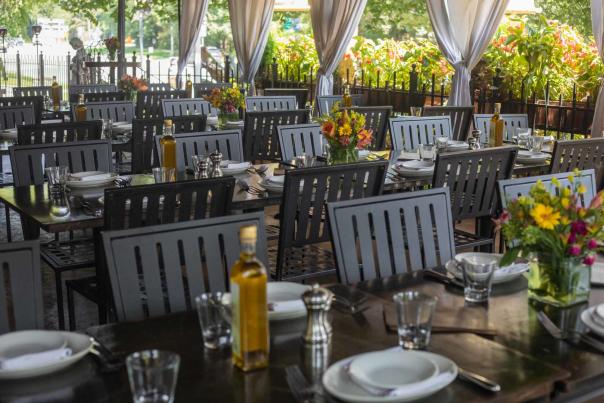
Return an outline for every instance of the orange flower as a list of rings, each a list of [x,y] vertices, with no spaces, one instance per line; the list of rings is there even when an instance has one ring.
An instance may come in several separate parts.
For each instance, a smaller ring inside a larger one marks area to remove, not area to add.
[[[335,130],[335,126],[333,122],[329,121],[327,121],[322,124],[321,129],[325,136],[326,135],[328,137],[334,137]]]

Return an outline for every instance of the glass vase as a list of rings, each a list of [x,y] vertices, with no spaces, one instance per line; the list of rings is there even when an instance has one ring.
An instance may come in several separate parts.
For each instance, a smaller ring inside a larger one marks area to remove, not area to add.
[[[358,150],[354,148],[347,148],[337,147],[331,146],[330,151],[329,160],[330,164],[342,164],[354,162],[358,160]]]
[[[551,305],[558,307],[564,307],[584,302],[589,299],[591,267],[583,264],[580,258],[566,258],[562,259],[543,253],[539,253],[531,259],[530,268],[528,275],[528,292],[529,298]]]
[[[218,119],[219,127],[225,127],[227,122],[238,121],[239,119],[239,112],[229,113],[220,112],[218,116]]]

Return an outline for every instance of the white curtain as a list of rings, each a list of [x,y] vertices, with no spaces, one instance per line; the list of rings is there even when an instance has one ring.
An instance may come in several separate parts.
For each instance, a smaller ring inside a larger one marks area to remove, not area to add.
[[[181,6],[180,19],[179,46],[179,56],[177,81],[180,88],[181,82],[181,77],[190,56],[194,51],[195,46],[201,30],[202,23],[210,0],[182,0]]]
[[[504,14],[509,0],[427,0],[428,10],[430,18],[438,45],[447,60],[453,67],[455,71],[452,82],[452,88],[448,102],[448,106],[472,106],[472,100],[470,92],[470,80],[472,68],[477,64],[492,38]]]
[[[313,32],[320,65],[318,71],[316,96],[333,94],[333,74],[341,60],[357,28],[365,7],[367,0],[309,0]]]
[[[242,71],[242,77],[244,82],[249,83],[250,87],[250,95],[254,95],[255,91],[254,82],[254,78],[260,65],[268,37],[269,29],[272,18],[275,0],[228,0],[232,34],[235,48],[239,65]]]
[[[591,0],[592,24],[592,28],[598,51],[602,59],[604,60],[604,0]],[[604,86],[601,85],[598,95],[595,107],[592,125],[591,134],[592,137],[602,137],[602,131],[604,128]]]

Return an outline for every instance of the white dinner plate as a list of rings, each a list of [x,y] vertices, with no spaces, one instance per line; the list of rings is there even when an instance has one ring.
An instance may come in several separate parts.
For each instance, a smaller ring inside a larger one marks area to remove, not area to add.
[[[50,339],[57,340],[57,337],[61,337],[66,343],[66,347],[72,350],[71,356],[55,362],[34,368],[21,369],[17,370],[6,370],[0,369],[0,379],[19,379],[32,377],[46,374],[61,370],[77,362],[90,352],[93,346],[91,339],[87,336],[79,333],[38,330],[31,330],[29,331],[23,331],[11,332],[0,336],[0,351],[5,351],[17,349],[24,351],[21,346],[31,346],[47,344]]]
[[[233,129],[234,128],[236,129],[244,127],[244,121],[242,120],[240,121],[234,121],[226,122],[225,124],[225,128],[229,128]]]
[[[432,163],[431,168],[424,167],[418,168],[412,168],[405,166],[405,164],[416,163],[424,163],[424,161],[406,161],[401,163],[397,163],[392,166],[392,169],[399,174],[405,177],[428,177],[433,175],[434,170],[434,166]]]
[[[261,187],[270,192],[283,192],[285,176],[281,175],[279,176],[272,176],[264,178],[258,183]],[[302,180],[299,187],[300,191],[303,189],[304,182]]]
[[[599,336],[604,338],[604,326],[599,325],[594,319],[593,315],[596,315],[595,311],[596,307],[590,307],[582,312],[580,317],[582,321],[588,328]]]
[[[496,268],[493,277],[493,284],[505,283],[516,279],[522,276],[529,268],[529,263],[515,263],[511,265]],[[459,253],[455,256],[455,260],[460,264],[464,257],[474,255],[483,255],[496,258],[499,262],[503,255],[501,254],[494,254],[475,252]],[[458,279],[463,280],[463,273],[454,265],[452,261],[448,261],[445,265],[446,270]]]
[[[536,164],[541,163],[547,160],[550,156],[549,154],[541,152],[536,152],[524,150],[520,150],[517,155],[516,162],[526,164]]]
[[[467,142],[463,141],[453,140],[449,140],[447,143],[447,149],[456,150],[464,150],[469,148],[469,144]]]
[[[392,403],[405,402],[417,400],[430,395],[444,388],[454,381],[457,376],[457,367],[454,362],[443,356],[428,352],[420,352],[432,360],[438,366],[438,374],[429,385],[411,396],[377,396],[371,395],[352,381],[347,372],[346,367],[352,358],[348,358],[337,362],[328,368],[323,375],[322,380],[325,389],[332,395],[346,402],[371,403]],[[392,359],[396,359],[397,351],[405,351],[397,347],[396,349],[385,350]]]
[[[8,129],[0,130],[0,138],[4,139],[8,139],[12,140],[17,139],[17,135],[18,131],[17,128],[11,128],[13,129]]]
[[[398,389],[397,393],[400,397],[405,394],[405,391],[411,391],[412,395],[414,390],[420,389],[426,385],[429,380],[438,375],[439,371],[437,365],[426,355],[416,351],[408,351],[396,352],[396,358],[391,351],[379,351],[377,352],[363,354],[353,360],[349,365],[347,369],[349,375],[353,381],[359,385],[367,385],[372,388],[389,389]]]
[[[221,170],[223,174],[230,175],[244,173],[252,166],[248,161],[243,163],[236,161],[225,160],[221,162]],[[227,165],[232,165],[236,163],[236,166],[231,168]]]
[[[108,177],[95,180],[69,180],[66,182],[67,186],[71,188],[80,189],[95,188],[109,185],[114,183],[116,175],[112,174],[112,175]],[[97,175],[104,174],[104,172],[97,171],[93,172],[86,172],[92,175]]]

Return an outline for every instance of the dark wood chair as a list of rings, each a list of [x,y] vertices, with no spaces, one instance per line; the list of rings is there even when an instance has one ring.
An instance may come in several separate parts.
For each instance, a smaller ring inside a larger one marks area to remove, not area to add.
[[[187,166],[192,167],[191,158],[195,155],[207,155],[217,150],[223,155],[223,160],[238,161],[243,161],[243,149],[241,132],[238,130],[224,130],[220,131],[212,131],[196,133],[180,133],[175,135],[176,143],[176,153],[177,171],[184,171]],[[159,151],[161,137],[155,136],[155,147]],[[158,156],[161,163],[161,155]]]
[[[134,105],[129,101],[109,101],[105,102],[90,102],[86,103],[87,110],[86,120],[95,120],[110,119],[114,122],[131,122],[134,117]]]
[[[0,107],[0,130],[6,129],[10,129],[15,128],[20,125],[31,125],[35,123],[35,114],[34,107],[30,105],[26,106],[10,106]]]
[[[305,88],[264,88],[264,96],[280,96],[278,97],[287,96],[295,96],[297,103],[299,109],[305,108],[308,100],[309,89]]]
[[[159,164],[159,160],[158,151],[155,147],[155,135],[162,135],[163,127],[163,118],[155,118],[153,119],[134,119],[132,123],[132,128],[131,151],[132,155],[131,168],[132,173],[146,173]],[[205,130],[207,116],[203,115],[188,116],[172,117],[173,124],[175,128],[176,133],[182,133],[201,132]]]
[[[167,118],[169,117],[200,114],[209,116],[211,113],[211,104],[202,98],[187,98],[183,99],[161,99],[163,117]]]
[[[170,84],[166,83],[149,83],[148,86],[148,90],[151,91],[171,91],[172,89]]]
[[[528,114],[501,114],[500,116],[504,122],[504,141],[512,141],[515,133],[515,129],[520,128],[529,128],[528,118]],[[490,129],[490,120],[494,114],[474,114],[473,117],[475,128],[481,131],[481,138],[480,142],[483,144],[488,143],[488,136]]]
[[[161,100],[166,99],[175,99],[186,98],[186,91],[182,90],[176,90],[172,91],[139,91],[137,94],[136,113],[136,117],[140,119],[144,118],[148,119],[153,118],[163,118]]]
[[[266,111],[246,112],[245,116],[243,137],[245,161],[273,160],[277,161],[281,159],[279,142],[276,128],[281,125],[304,124],[308,122],[308,112],[305,110],[282,110],[278,111]]]
[[[33,86],[29,87],[13,87],[13,97],[30,97],[34,96],[51,97],[52,93],[52,86]]]
[[[44,101],[43,96],[30,96],[28,97],[0,97],[0,107],[15,106],[33,106],[35,115],[35,122],[33,123],[39,124],[41,123],[44,106]]]
[[[283,96],[279,95],[277,96],[249,96],[245,98],[246,110],[250,112],[255,111],[266,111],[289,110],[295,110],[299,107],[303,109],[304,105],[299,106],[295,96]]]
[[[0,294],[0,335],[8,332],[21,330],[44,329],[44,306],[42,296],[42,283],[40,267],[40,260],[39,241],[12,242],[0,245]]]
[[[332,245],[337,264],[339,281],[346,284],[354,284],[359,282],[389,277],[393,275],[434,268],[443,265],[455,255],[454,226],[451,210],[449,188],[437,188],[421,191],[392,194],[347,201],[328,203],[328,216],[332,238]]]
[[[70,84],[68,89],[70,100],[74,94],[76,97],[76,102],[78,94],[99,93],[118,92],[118,87],[114,84]]]
[[[390,116],[393,108],[392,106],[369,106],[365,107],[356,107],[351,110],[364,116],[365,118],[365,128],[373,131],[373,139],[370,148],[380,150],[385,148],[386,144],[386,133]]]
[[[550,173],[570,172],[576,169],[582,170],[591,169],[595,169],[597,187],[601,188],[603,184],[604,168],[604,138],[589,138],[591,139],[571,140],[559,140],[555,142],[554,148],[550,165]]]
[[[330,240],[329,228],[325,219],[326,203],[379,195],[382,190],[386,171],[388,167],[388,161],[371,161],[323,167],[302,168],[287,171],[284,186],[283,200],[280,206],[280,229],[278,246],[269,249],[269,258],[276,256],[276,260],[274,278],[278,280],[301,281],[306,279],[336,273],[332,253],[316,245]]]
[[[233,85],[230,83],[197,83],[193,84],[194,94],[198,98],[206,96],[211,94],[212,90],[218,88],[218,89],[231,88]]]
[[[18,137],[17,141],[19,145],[51,143],[59,143],[89,140],[97,140],[101,139],[102,133],[102,120],[92,120],[94,121],[53,123],[37,125],[23,125],[18,127]]]
[[[335,103],[339,102],[341,107],[343,104],[343,95],[326,95],[317,97],[316,106],[318,112],[320,116],[330,113]],[[358,107],[364,106],[364,100],[362,94],[351,94],[352,104]]]
[[[126,93],[121,91],[109,91],[105,92],[93,92],[83,93],[85,103],[92,102],[103,102],[122,101],[126,101]],[[79,94],[70,94],[69,102],[73,105],[79,101]]]
[[[222,217],[118,231],[103,232],[103,241],[115,306],[118,321],[129,321],[164,315],[169,313],[195,309],[194,298],[204,292],[229,290],[229,270],[239,257],[240,248],[239,235],[240,228],[245,225],[254,225],[258,226],[257,257],[266,264],[266,241],[263,236],[264,232],[263,214],[259,212],[240,215]]]
[[[301,155],[316,156],[321,156],[323,153],[323,145],[325,141],[321,132],[321,126],[318,124],[310,123],[308,124],[287,125],[277,126],[277,130],[282,160],[285,161],[291,161],[297,156]]]
[[[413,151],[421,144],[435,144],[435,138],[441,136],[452,138],[452,130],[450,116],[426,117],[403,116],[389,119],[389,123],[391,140],[391,146],[393,150]]]
[[[104,207],[104,231],[111,231],[169,224],[212,217],[224,216],[229,212],[235,184],[235,179],[231,177],[226,177],[139,186],[122,189],[106,189]],[[105,263],[102,259],[103,250],[98,248],[101,243],[97,237],[97,275],[66,282],[69,312],[70,328],[75,329],[74,291],[97,304],[100,318],[104,318],[108,307],[108,281],[106,277]]]
[[[473,233],[455,229],[455,244],[457,248],[473,248],[481,246],[491,250],[494,242],[494,237],[490,230],[487,236],[488,223],[497,210],[497,180],[510,179],[512,172],[518,148],[514,146],[492,148],[458,152],[444,153],[437,156],[434,173],[433,182],[433,188],[447,187],[450,191],[452,214],[454,220],[476,219],[477,230]]]
[[[452,127],[452,140],[466,141],[472,122],[473,107],[445,106],[427,106],[422,109],[422,116],[449,116]]]

